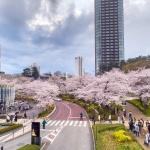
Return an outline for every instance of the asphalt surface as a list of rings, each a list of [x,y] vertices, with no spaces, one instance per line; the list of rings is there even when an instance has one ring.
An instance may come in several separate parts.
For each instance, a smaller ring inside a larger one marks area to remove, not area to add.
[[[56,110],[52,117],[48,120],[46,125],[46,129],[42,129],[42,125],[41,128],[41,135],[42,141],[46,142],[47,144],[43,150],[85,150],[94,150],[93,139],[90,125],[86,116],[86,114],[82,108],[81,107],[71,103],[63,102],[65,101],[57,102],[56,100],[55,104],[56,106]],[[4,143],[4,150],[14,150],[18,149],[18,148],[31,143],[31,132],[28,133],[23,135],[10,141]],[[83,115],[83,119],[81,122],[79,116],[82,111]],[[39,121],[42,122],[42,121],[43,120]]]

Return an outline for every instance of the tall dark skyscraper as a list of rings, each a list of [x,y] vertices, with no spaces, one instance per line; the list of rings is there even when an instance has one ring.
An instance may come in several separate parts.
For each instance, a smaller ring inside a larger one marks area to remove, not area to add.
[[[114,63],[118,63],[118,64],[122,61],[120,60],[124,60],[124,26],[123,7],[123,0],[95,0],[95,72],[96,76],[98,74],[100,70],[100,66],[103,64],[107,64],[112,62]]]

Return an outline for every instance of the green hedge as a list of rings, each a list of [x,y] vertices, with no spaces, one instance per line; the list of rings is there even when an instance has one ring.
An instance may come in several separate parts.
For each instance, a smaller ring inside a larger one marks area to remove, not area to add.
[[[49,105],[51,106],[46,106],[45,111],[42,112],[38,114],[38,118],[43,117],[45,117],[49,115],[54,109],[54,105]]]
[[[135,135],[127,129],[126,129],[124,125],[120,124],[96,124],[92,126],[94,135],[95,146],[95,150],[143,150],[143,149],[138,143],[136,140]],[[125,131],[125,135],[129,136],[133,139],[131,141],[127,141],[121,142],[118,141],[112,136],[115,131],[119,131],[117,130],[123,130]]]
[[[7,123],[0,123],[0,126],[13,126],[15,124],[13,123],[9,123],[5,122]]]
[[[23,126],[22,124],[13,124],[13,125],[6,128],[4,128],[0,130],[0,134],[2,134],[9,131],[19,128]]]
[[[39,146],[40,145],[32,145],[28,144],[16,150],[40,150],[42,148],[43,144]]]

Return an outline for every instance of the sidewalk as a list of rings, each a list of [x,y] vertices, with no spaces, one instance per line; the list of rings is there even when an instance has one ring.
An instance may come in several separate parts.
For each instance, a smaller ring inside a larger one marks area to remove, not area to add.
[[[31,122],[35,121],[38,122],[42,122],[42,119],[38,119],[40,118],[34,120],[32,119],[18,119],[17,123],[22,124],[23,124],[23,127],[20,127],[22,128],[17,130],[16,128],[16,132],[14,129],[14,131],[10,131],[9,133],[4,134],[1,136],[0,137],[0,145],[2,145],[2,143],[3,143],[17,137],[22,135],[23,134],[28,133],[26,132],[31,132]],[[5,119],[4,121],[0,120],[2,121],[0,122],[5,122]]]

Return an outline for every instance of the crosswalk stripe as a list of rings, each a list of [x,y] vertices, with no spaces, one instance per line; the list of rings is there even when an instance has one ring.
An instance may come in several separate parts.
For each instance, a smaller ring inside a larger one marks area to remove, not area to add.
[[[87,121],[79,121],[75,120],[77,121],[73,120],[52,120],[48,122],[47,125],[52,126],[82,126],[86,127],[87,123]]]
[[[75,121],[74,127],[75,126],[76,126],[78,122],[79,121]]]
[[[64,125],[64,126],[68,126],[67,125],[69,122],[70,121],[66,121]]]
[[[80,121],[78,126],[81,126],[82,122],[83,121]]]
[[[72,120],[69,125],[70,127],[73,123],[73,122]]]
[[[63,120],[60,125],[62,126],[65,121]]]
[[[84,126],[86,126],[87,122],[88,121],[84,121]]]
[[[56,126],[60,123],[60,119],[55,125]]]
[[[56,120],[54,121],[49,125],[51,126],[55,124],[56,122]]]
[[[49,123],[45,124],[48,125],[53,121],[51,120],[47,122]]]

